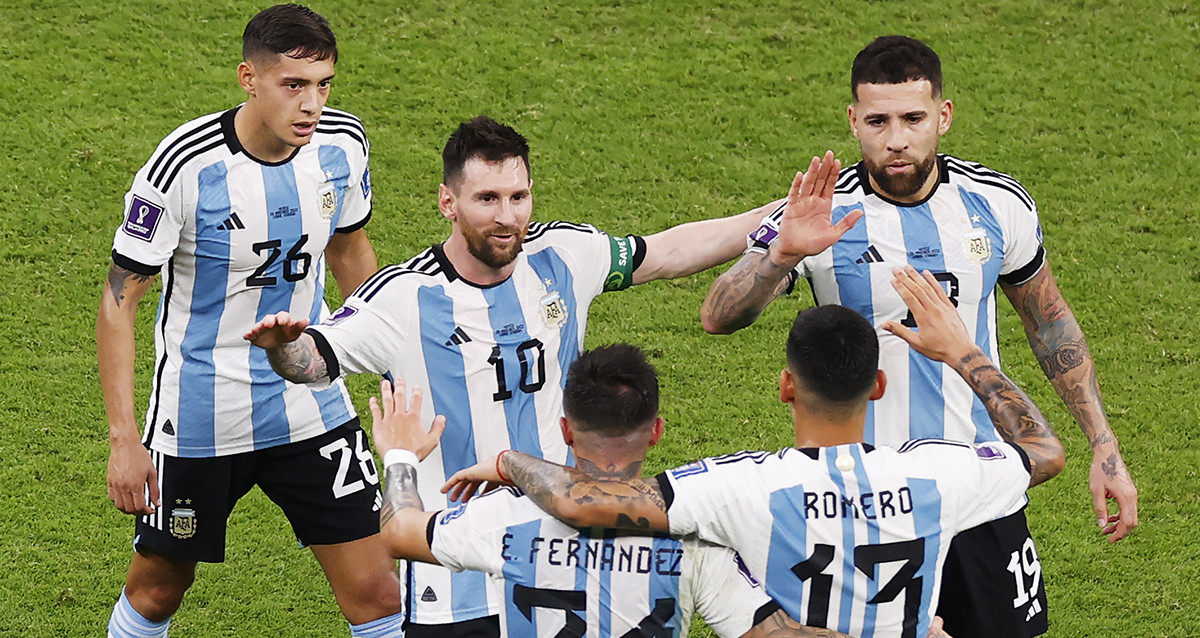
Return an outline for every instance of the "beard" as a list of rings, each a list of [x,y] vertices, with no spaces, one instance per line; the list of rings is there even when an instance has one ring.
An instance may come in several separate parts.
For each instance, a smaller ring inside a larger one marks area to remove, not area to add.
[[[923,188],[936,163],[938,150],[936,145],[928,156],[918,161],[914,161],[912,165],[915,170],[910,173],[895,175],[887,173],[887,165],[877,164],[864,156],[864,160],[867,170],[883,194],[893,199],[903,199],[913,196]]]
[[[505,249],[496,247],[488,241],[488,236],[464,224],[462,230],[470,254],[481,262],[493,269],[499,269],[511,263],[521,251],[528,226],[517,229],[502,229],[515,236],[515,240],[511,247]]]

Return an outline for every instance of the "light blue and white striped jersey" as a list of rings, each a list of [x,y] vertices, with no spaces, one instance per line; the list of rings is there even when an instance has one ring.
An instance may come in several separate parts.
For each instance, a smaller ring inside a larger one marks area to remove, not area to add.
[[[324,301],[324,249],[333,232],[350,232],[367,223],[371,208],[367,141],[360,121],[350,114],[325,108],[310,142],[285,161],[271,165],[252,158],[240,146],[232,125],[237,108],[188,122],[166,137],[136,176],[126,199],[126,217],[114,237],[113,260],[117,265],[147,275],[163,273],[162,291],[155,328],[156,361],[144,435],[151,448],[169,456],[210,457],[240,453],[307,439],[348,422],[356,415],[342,383],[318,391],[286,382],[271,370],[264,350],[250,346],[241,336],[263,316],[285,310],[316,322],[328,314]]]
[[[984,407],[964,381],[949,368],[912,350],[904,341],[879,327],[890,319],[913,325],[906,305],[891,285],[892,269],[910,264],[918,270],[930,270],[945,286],[973,339],[993,361],[1000,361],[996,333],[996,282],[1020,284],[1035,276],[1045,262],[1035,202],[1016,180],[978,164],[943,155],[938,157],[940,181],[925,202],[899,205],[873,191],[862,162],[842,171],[835,189],[832,215],[834,224],[854,210],[864,210],[864,217],[832,247],[799,263],[792,277],[808,278],[817,304],[841,304],[858,312],[875,325],[880,342],[880,366],[889,378],[884,398],[871,402],[864,436],[869,443],[894,446],[912,438],[942,438],[971,442],[1001,440]],[[782,205],[749,237],[749,250],[764,251],[777,234]]]
[[[367,281],[324,323],[309,328],[328,366],[331,378],[354,373],[390,374],[425,390],[421,422],[430,424],[436,415],[445,415],[447,426],[439,447],[418,465],[419,491],[427,509],[451,505],[439,488],[451,474],[510,448],[559,463],[569,462],[569,449],[561,437],[562,389],[569,365],[581,354],[590,303],[603,291],[628,287],[645,246],[639,237],[613,238],[588,225],[531,223],[511,277],[497,285],[479,286],[460,278],[438,244],[403,264],[384,268]],[[454,574],[434,565],[411,565],[410,620],[421,625],[463,621],[499,613],[502,591],[487,593],[483,573]]]
[[[501,619],[505,635],[515,638],[553,638],[558,635],[587,636],[593,638],[655,638],[686,637],[692,617],[697,612],[720,637],[739,637],[777,608],[732,550],[697,540],[582,531],[568,526],[544,512],[517,488],[504,487],[436,515],[430,528],[432,552],[439,562],[454,570],[478,570],[501,580],[507,596]]]
[[[702,460],[659,475],[672,535],[697,534],[699,538],[735,549],[772,598],[793,618],[808,626],[825,627],[865,638],[882,637],[920,638],[926,635],[939,594],[941,569],[954,533],[1020,510],[1029,481],[1028,462],[1019,448],[1003,442],[970,444],[940,440],[917,440],[895,449],[857,444],[801,450],[787,448],[777,453],[747,452]]]

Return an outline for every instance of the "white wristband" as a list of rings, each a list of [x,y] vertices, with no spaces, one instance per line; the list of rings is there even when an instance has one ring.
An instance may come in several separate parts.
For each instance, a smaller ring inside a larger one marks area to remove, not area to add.
[[[405,449],[395,448],[385,452],[383,459],[383,465],[385,469],[394,464],[401,463],[416,467],[420,461],[414,452]]]

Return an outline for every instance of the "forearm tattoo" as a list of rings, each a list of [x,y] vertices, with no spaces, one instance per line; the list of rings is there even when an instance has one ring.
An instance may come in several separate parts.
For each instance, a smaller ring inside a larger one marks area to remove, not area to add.
[[[121,307],[123,301],[125,301],[125,293],[127,285],[130,280],[137,284],[143,284],[150,280],[153,276],[134,272],[125,268],[120,267],[114,263],[110,265],[107,278],[108,283],[115,303],[117,307]]]
[[[309,383],[328,378],[327,364],[317,349],[315,343],[309,335],[302,335],[295,341],[278,345],[267,349],[268,360],[272,368],[282,377],[295,383]]]
[[[622,480],[594,479],[578,469],[553,464],[524,454],[511,452],[503,455],[501,459],[505,474],[544,510],[563,519],[562,505],[569,503],[588,506],[588,518],[584,521],[567,521],[577,526],[596,526],[643,531],[653,529],[650,520],[636,513],[648,508],[666,514],[666,504],[656,481],[633,478]]]
[[[383,506],[380,511],[380,528],[384,526],[394,517],[397,512],[407,509],[425,510],[417,488],[417,471],[415,467],[406,463],[394,463],[385,469],[386,476],[383,497]]]
[[[1051,277],[1040,277],[1017,289],[1018,301],[1030,345],[1043,371],[1074,417],[1093,449],[1115,441],[1107,422],[1095,372],[1093,358],[1079,324]]]
[[[752,324],[771,301],[783,293],[787,285],[786,278],[789,270],[774,264],[767,253],[752,253],[745,255],[715,282],[703,304],[702,312],[718,325],[729,330],[735,330]]]
[[[968,384],[984,404],[991,418],[1004,440],[1018,445],[1026,452],[1031,464],[1031,485],[1035,485],[1055,476],[1062,468],[1058,460],[1061,453],[1061,445],[1040,411],[1027,395],[990,362],[982,352],[977,350],[963,359],[959,364],[967,372],[964,376]]]

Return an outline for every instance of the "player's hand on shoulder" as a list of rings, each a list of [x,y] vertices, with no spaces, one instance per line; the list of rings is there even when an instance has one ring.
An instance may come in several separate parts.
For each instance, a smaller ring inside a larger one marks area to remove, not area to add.
[[[978,347],[972,341],[956,309],[943,287],[929,271],[919,273],[911,266],[893,269],[892,284],[908,307],[918,330],[913,330],[896,321],[884,322],[882,328],[906,341],[911,347],[930,359],[948,363],[959,361]]]
[[[305,318],[293,318],[286,310],[265,317],[249,330],[243,338],[256,346],[264,348],[270,348],[297,340],[309,324],[309,320]]]
[[[844,235],[864,215],[862,210],[852,211],[836,224],[832,224],[832,200],[841,165],[830,150],[821,158],[813,157],[807,172],[797,173],[792,183],[780,223],[779,235],[772,246],[771,259],[788,268],[794,267],[803,258],[821,253]]]
[[[380,398],[370,397],[369,406],[373,418],[372,435],[376,451],[381,455],[392,449],[401,449],[414,452],[420,461],[426,458],[437,446],[445,427],[445,416],[437,415],[428,430],[421,424],[420,418],[423,395],[419,386],[413,388],[410,402],[407,395],[404,379],[397,379],[395,386],[386,378],[380,381]]]
[[[137,439],[123,442],[115,442],[110,451],[107,473],[108,497],[121,512],[128,514],[152,514],[161,504],[156,470],[151,460],[148,450]],[[146,499],[147,487],[149,488],[149,503]]]

